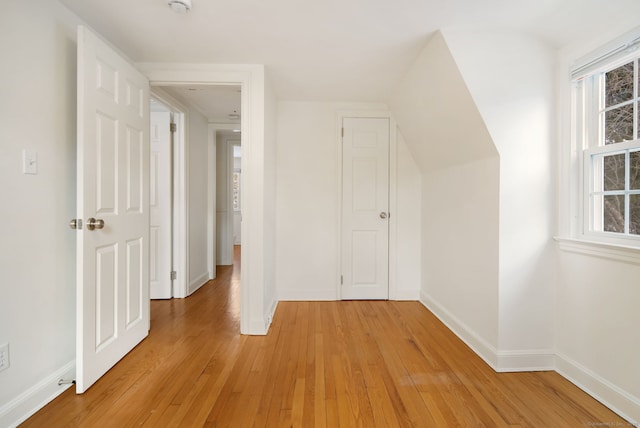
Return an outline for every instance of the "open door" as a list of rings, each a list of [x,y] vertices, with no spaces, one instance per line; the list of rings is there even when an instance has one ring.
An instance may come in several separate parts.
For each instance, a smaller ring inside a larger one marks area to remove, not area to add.
[[[77,219],[71,222],[77,229],[77,284],[76,391],[81,394],[149,334],[149,304],[149,81],[127,61],[85,27],[78,27],[78,134],[77,169]]]

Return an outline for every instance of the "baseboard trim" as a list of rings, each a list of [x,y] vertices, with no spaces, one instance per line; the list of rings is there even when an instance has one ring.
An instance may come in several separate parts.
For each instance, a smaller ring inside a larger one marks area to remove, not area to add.
[[[23,422],[72,385],[68,384],[62,385],[58,385],[59,379],[75,379],[76,371],[75,359],[74,359],[21,394],[0,408],[0,427],[14,428]]]
[[[565,378],[625,419],[633,426],[640,426],[640,398],[632,395],[606,380],[582,365],[568,357],[560,353],[556,353],[555,364],[555,370]]]
[[[390,289],[390,300],[397,301],[420,301],[420,290],[394,290],[392,293]]]
[[[547,371],[551,371],[555,370],[555,355],[553,350],[548,349],[544,350],[503,351],[497,351],[497,359],[496,372],[518,372]]]
[[[450,330],[468,346],[494,370],[497,371],[498,363],[498,357],[497,350],[474,332],[447,310],[425,293],[421,291],[420,296],[420,302],[440,320]]]
[[[278,302],[278,300],[273,300],[270,306],[269,313],[268,311],[267,327],[267,331],[269,329],[275,314],[277,308]]]
[[[190,281],[189,286],[188,295],[192,294],[209,281],[209,272],[207,271],[199,276],[194,280]]]
[[[335,290],[303,290],[290,289],[286,290],[278,290],[278,300],[283,301],[334,301],[338,300]]]

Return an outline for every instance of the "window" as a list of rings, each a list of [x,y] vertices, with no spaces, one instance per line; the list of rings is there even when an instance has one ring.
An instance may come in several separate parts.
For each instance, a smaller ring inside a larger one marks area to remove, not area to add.
[[[591,63],[591,69],[574,78],[574,132],[578,149],[582,150],[581,166],[583,171],[582,190],[583,207],[582,214],[582,234],[590,239],[640,247],[640,52],[631,53],[627,50],[621,55],[608,55],[606,59]],[[640,45],[640,38],[635,44]]]

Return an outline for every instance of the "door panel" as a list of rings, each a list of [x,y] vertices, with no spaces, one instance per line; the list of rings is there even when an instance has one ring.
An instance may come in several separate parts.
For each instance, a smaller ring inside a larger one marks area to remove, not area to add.
[[[388,299],[388,244],[389,240],[388,217],[389,195],[389,121],[385,118],[345,118],[343,122],[343,203],[342,226],[342,283],[341,298],[346,299]]]
[[[148,209],[149,199],[149,87],[147,79],[95,35],[83,27],[78,28],[78,106],[77,201],[78,217],[84,224],[77,232],[77,357],[76,391],[81,394],[147,335],[149,328],[149,281],[148,277],[149,213]],[[90,217],[104,221],[103,227],[88,228]]]

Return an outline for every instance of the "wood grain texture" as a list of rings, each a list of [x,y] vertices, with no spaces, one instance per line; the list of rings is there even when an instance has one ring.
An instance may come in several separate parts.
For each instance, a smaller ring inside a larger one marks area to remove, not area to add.
[[[426,309],[418,302],[362,301],[323,302],[280,302],[268,336],[240,336],[239,331],[239,264],[237,256],[233,267],[218,267],[218,279],[208,283],[189,298],[152,302],[151,334],[82,396],[68,390],[25,422],[24,427],[383,427],[553,427],[628,426],[624,420],[554,372],[522,373],[495,373]]]

